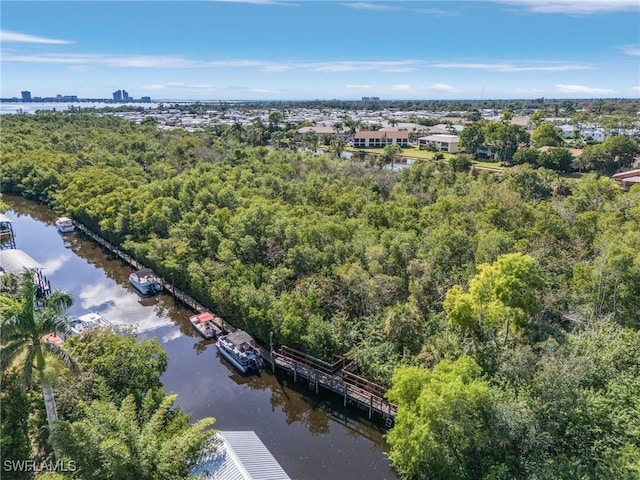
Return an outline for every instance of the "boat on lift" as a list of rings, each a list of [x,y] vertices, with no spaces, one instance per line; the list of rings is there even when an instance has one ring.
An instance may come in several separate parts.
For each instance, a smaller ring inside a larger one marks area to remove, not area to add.
[[[69,233],[74,232],[75,228],[75,224],[71,218],[65,216],[61,217],[58,217],[55,222],[56,227],[59,233]]]

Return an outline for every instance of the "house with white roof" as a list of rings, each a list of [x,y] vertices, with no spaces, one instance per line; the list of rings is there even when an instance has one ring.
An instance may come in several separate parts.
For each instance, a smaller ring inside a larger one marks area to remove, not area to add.
[[[291,479],[260,439],[254,431],[219,431],[205,443],[204,451],[197,463],[190,471],[190,477],[195,477],[206,480],[289,480]]]
[[[459,153],[461,149],[459,144],[460,140],[457,135],[447,134],[436,134],[434,135],[430,135],[418,138],[419,145],[419,149],[427,149],[432,145],[438,152]]]

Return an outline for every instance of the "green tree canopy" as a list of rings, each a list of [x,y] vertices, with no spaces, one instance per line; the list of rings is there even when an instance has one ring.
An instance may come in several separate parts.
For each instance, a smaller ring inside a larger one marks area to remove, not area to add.
[[[213,432],[207,428],[214,423],[214,418],[206,418],[189,425],[185,416],[171,408],[176,395],[167,395],[156,410],[141,413],[137,408],[133,396],[126,397],[119,408],[111,402],[97,400],[89,404],[80,404],[81,418],[73,422],[61,421],[56,434],[64,457],[74,461],[77,469],[73,476],[87,480],[126,479],[148,480],[185,478],[199,456],[205,441]]]
[[[501,255],[494,264],[479,265],[477,273],[471,281],[467,293],[461,286],[454,286],[448,291],[443,305],[450,322],[469,332],[483,327],[496,328],[504,327],[504,341],[507,341],[511,323],[518,332],[522,330],[539,308],[536,292],[540,290],[543,284],[534,258],[518,253]]]
[[[548,122],[544,122],[538,125],[531,135],[531,141],[535,147],[549,146],[554,147],[561,147],[564,143],[561,132],[552,124]]]
[[[386,396],[397,405],[398,411],[395,424],[386,438],[392,449],[389,456],[392,462],[404,477],[418,479],[460,479],[481,478],[488,468],[487,461],[483,453],[490,445],[490,416],[492,397],[488,384],[480,379],[481,369],[470,357],[460,357],[457,361],[443,360],[430,370],[414,367],[404,367],[397,370],[392,378],[392,385]]]

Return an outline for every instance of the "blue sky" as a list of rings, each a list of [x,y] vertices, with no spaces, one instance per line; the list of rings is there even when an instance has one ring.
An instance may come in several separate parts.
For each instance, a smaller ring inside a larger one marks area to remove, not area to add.
[[[2,0],[0,7],[1,97],[19,97],[22,90],[30,90],[33,96],[76,95],[80,97],[111,97],[113,90],[126,89],[132,97],[149,96],[156,99],[280,100],[287,99],[359,99],[363,96],[397,99],[622,98],[640,98],[640,1],[625,0],[365,1],[254,0],[250,1],[20,1]]]

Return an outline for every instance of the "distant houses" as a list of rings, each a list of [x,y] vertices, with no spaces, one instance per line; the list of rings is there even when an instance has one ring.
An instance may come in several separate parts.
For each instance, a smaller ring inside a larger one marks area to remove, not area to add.
[[[629,190],[633,185],[640,184],[640,169],[631,170],[617,173],[611,177],[616,181],[617,181],[623,190]]]

